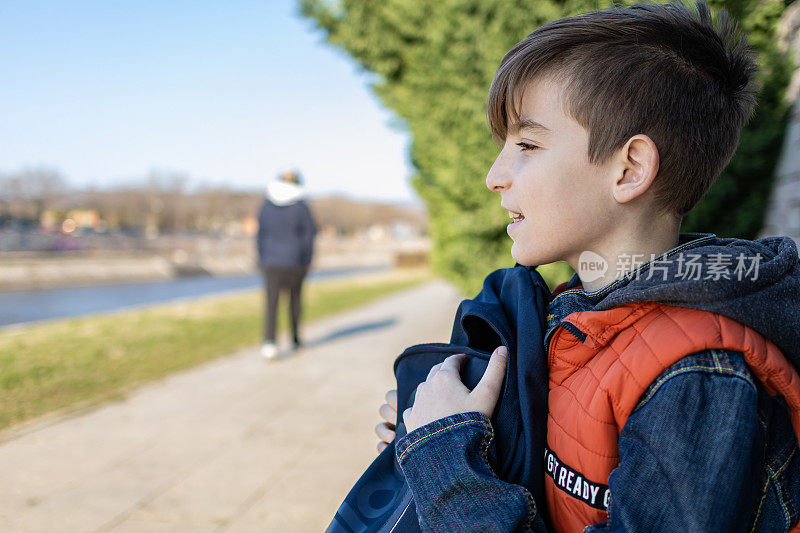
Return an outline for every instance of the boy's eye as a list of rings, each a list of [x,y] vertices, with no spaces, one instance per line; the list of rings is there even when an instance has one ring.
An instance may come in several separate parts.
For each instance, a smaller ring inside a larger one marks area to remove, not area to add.
[[[525,151],[537,149],[539,147],[538,146],[528,143],[524,142],[520,142],[515,144],[518,146],[523,150],[520,151]]]

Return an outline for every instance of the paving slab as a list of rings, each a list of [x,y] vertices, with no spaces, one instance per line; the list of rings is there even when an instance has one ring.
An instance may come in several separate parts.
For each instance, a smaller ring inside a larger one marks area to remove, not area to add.
[[[447,342],[460,295],[449,283],[434,281],[384,298],[355,310],[315,322],[304,329],[305,349],[267,363],[254,347],[144,386],[121,399],[84,413],[42,424],[0,444],[0,531],[25,532],[323,532],[350,487],[376,455],[377,438],[373,432],[385,391],[393,387],[392,361],[405,347],[422,342]]]

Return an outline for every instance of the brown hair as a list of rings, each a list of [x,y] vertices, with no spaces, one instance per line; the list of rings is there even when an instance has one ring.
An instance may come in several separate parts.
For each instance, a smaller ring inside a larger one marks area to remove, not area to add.
[[[725,11],[719,12],[715,23],[705,2],[697,1],[696,12],[681,3],[647,4],[610,8],[560,19],[538,28],[505,55],[491,85],[488,98],[488,117],[493,136],[499,143],[505,139],[509,127],[520,120],[516,106],[529,82],[549,76],[565,83],[565,112],[589,131],[588,158],[594,164],[602,164],[635,134],[646,134],[655,142],[660,154],[660,167],[654,185],[657,205],[661,210],[683,216],[701,199],[730,160],[738,144],[740,129],[752,114],[756,103],[754,75],[757,71],[755,56],[735,23]]]

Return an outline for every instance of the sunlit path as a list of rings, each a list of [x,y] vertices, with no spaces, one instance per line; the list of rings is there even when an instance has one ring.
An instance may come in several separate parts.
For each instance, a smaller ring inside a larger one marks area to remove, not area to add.
[[[36,427],[0,445],[0,531],[226,531],[323,531],[351,485],[376,454],[374,429],[384,392],[393,385],[392,361],[407,346],[421,342],[448,340],[459,297],[455,289],[442,281],[435,281],[308,327],[305,337],[308,347],[294,356],[267,363],[253,348],[141,388],[126,399],[83,414]]]

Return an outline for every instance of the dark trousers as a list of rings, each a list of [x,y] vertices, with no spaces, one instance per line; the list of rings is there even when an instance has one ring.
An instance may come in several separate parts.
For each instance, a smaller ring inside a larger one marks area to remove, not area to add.
[[[303,281],[309,267],[277,267],[269,266],[262,268],[266,290],[266,307],[264,329],[264,342],[275,342],[276,334],[276,320],[280,293],[288,291],[290,298],[291,324],[293,339],[295,343],[299,343],[298,331],[301,312],[301,290]]]

